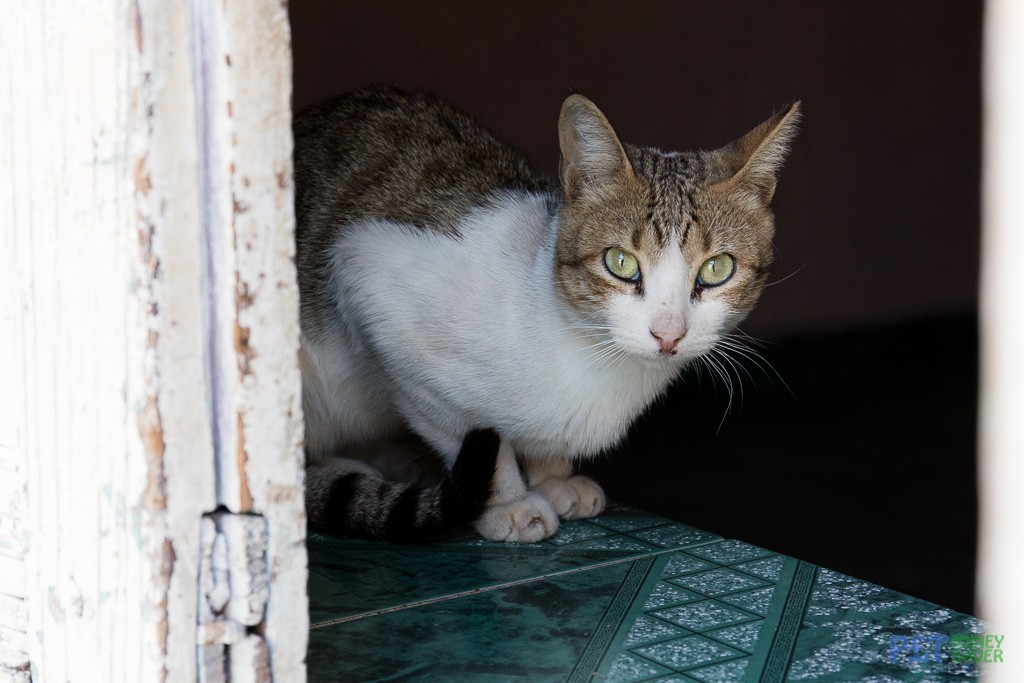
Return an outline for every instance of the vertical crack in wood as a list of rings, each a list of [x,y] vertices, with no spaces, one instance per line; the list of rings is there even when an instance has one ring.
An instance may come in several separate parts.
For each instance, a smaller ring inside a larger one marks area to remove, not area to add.
[[[243,413],[237,412],[237,438],[236,463],[239,474],[240,488],[240,512],[253,511],[254,503],[248,484],[248,478],[246,472],[246,467],[248,456],[245,446],[244,426]]]
[[[234,344],[240,380],[244,382],[253,373],[250,363],[256,354],[250,344],[250,328],[239,324],[241,311],[252,304],[254,298],[249,294],[248,286],[240,281],[240,275],[236,270],[235,277],[235,309]],[[239,491],[239,512],[254,511],[254,502],[249,486],[246,466],[248,459],[245,440],[244,414],[241,409],[236,414],[237,423],[236,440],[236,466],[238,471]]]
[[[193,34],[196,39],[193,55],[198,137],[198,158],[200,197],[203,240],[201,249],[203,262],[201,289],[204,293],[207,344],[206,353],[208,393],[210,404],[214,457],[215,483],[218,501],[224,502],[226,485],[224,473],[221,466],[224,451],[223,416],[225,409],[223,402],[230,384],[226,380],[221,351],[221,318],[220,304],[217,294],[219,287],[218,256],[224,251],[218,221],[217,164],[213,124],[214,112],[210,111],[210,98],[215,89],[214,67],[210,62],[211,43],[215,42],[211,34],[210,3],[194,0],[190,4],[190,13],[194,26]]]
[[[248,458],[244,430],[244,381],[253,374],[250,365],[255,353],[250,342],[250,328],[240,323],[241,313],[253,300],[241,278],[238,256],[238,217],[250,209],[235,192],[235,136],[231,95],[230,60],[223,56],[230,33],[224,34],[223,19],[216,4],[192,0],[192,13],[196,26],[195,68],[201,197],[204,244],[203,288],[206,308],[208,381],[213,427],[216,479],[218,502],[237,512],[253,511],[253,500],[248,481]]]

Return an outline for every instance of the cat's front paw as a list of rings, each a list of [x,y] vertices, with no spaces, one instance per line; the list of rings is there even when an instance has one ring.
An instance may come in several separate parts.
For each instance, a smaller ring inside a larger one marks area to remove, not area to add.
[[[606,508],[606,497],[600,485],[590,478],[583,475],[575,475],[565,479],[557,478],[547,478],[536,485],[535,490],[548,499],[559,516],[566,519],[576,519],[593,517],[599,514]]]
[[[536,493],[529,493],[524,497],[508,503],[495,504],[488,507],[475,525],[477,532],[486,539],[495,541],[533,543],[552,536],[558,529],[559,523],[558,516],[551,504],[544,496]]]

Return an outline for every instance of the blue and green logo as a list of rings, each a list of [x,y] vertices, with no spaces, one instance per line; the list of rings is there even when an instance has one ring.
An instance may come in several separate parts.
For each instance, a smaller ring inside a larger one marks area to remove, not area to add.
[[[888,662],[893,663],[903,656],[914,663],[927,661],[938,662],[949,660],[955,663],[1003,663],[1003,635],[963,633],[949,636],[942,634],[891,635],[890,640]]]

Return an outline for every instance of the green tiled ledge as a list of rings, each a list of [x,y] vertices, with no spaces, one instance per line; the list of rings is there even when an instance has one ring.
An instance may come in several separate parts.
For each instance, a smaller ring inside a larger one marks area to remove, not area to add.
[[[628,508],[614,506],[597,519],[564,523],[558,535],[539,544],[497,544],[476,539],[432,545],[402,545],[310,535],[311,634],[308,660],[310,681],[701,681],[845,681],[869,679],[884,681],[966,680],[978,677],[976,666],[945,661],[914,663],[906,653],[889,663],[889,636],[981,632],[977,619],[736,540],[731,540]]]

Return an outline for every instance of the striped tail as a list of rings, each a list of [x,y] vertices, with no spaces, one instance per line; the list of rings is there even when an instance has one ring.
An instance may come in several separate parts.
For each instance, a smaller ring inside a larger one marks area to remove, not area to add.
[[[310,528],[334,534],[398,541],[416,541],[440,538],[477,519],[482,513],[490,497],[500,442],[498,434],[492,430],[475,430],[466,436],[454,466],[437,485],[423,488],[403,483],[389,482],[365,473],[348,473],[337,477],[325,488],[319,500],[311,501],[311,487],[307,483],[307,507]]]

